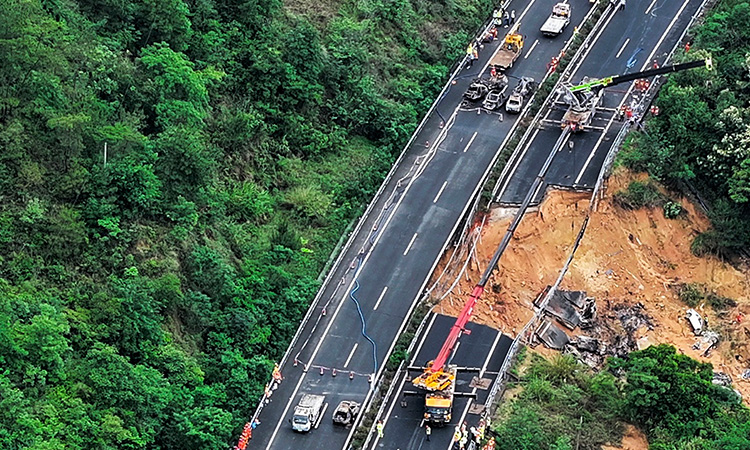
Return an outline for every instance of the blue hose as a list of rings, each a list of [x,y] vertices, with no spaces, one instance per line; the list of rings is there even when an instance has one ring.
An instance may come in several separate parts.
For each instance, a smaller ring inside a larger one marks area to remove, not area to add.
[[[360,286],[358,280],[355,280],[354,288],[351,290],[350,295],[351,300],[356,304],[357,310],[359,314],[362,326],[361,330],[361,334],[371,343],[373,350],[373,355],[374,369],[373,373],[377,373],[378,368],[377,355],[377,346],[374,340],[367,334],[366,329],[366,322],[363,314],[361,308],[360,304],[354,294],[359,290]]]

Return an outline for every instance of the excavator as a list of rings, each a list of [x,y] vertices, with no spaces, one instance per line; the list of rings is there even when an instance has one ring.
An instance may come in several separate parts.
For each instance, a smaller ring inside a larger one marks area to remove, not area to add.
[[[565,101],[569,106],[561,121],[561,128],[570,127],[572,132],[585,131],[589,129],[597,108],[601,103],[603,95],[603,88],[620,84],[635,80],[704,66],[712,71],[712,62],[709,58],[685,63],[654,68],[629,74],[611,76],[599,79],[592,79],[584,78],[582,82],[575,86],[565,83],[562,87],[562,94]]]

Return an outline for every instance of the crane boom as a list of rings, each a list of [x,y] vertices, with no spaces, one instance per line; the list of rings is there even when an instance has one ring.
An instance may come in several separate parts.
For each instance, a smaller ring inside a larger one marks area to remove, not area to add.
[[[660,67],[646,70],[629,74],[611,76],[570,87],[570,91],[573,92],[598,89],[619,84],[638,79],[670,73],[676,72],[693,68],[704,66],[711,70],[713,66],[710,58],[703,60],[698,60],[685,63]]]

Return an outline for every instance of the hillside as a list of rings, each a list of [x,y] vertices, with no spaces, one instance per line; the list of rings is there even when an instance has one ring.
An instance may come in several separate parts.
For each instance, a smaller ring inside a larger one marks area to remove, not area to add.
[[[491,8],[488,0],[420,2],[350,2],[169,0],[165,1],[60,0],[10,0],[0,3],[0,313],[0,449],[227,449],[254,408],[275,361],[279,360],[317,288],[317,278],[347,225],[359,215],[442,85],[452,63]]]

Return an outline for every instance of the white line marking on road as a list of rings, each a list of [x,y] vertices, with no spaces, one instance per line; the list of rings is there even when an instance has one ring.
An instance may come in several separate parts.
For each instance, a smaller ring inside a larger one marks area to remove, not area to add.
[[[648,15],[651,10],[657,1],[658,0],[653,0],[645,12],[646,15]]]
[[[434,313],[426,329],[420,342],[414,352],[410,365],[414,365],[417,357],[435,321],[437,314]],[[396,403],[397,403],[398,393],[401,392],[406,380],[406,373],[405,373],[397,390],[394,391],[395,395],[386,415],[380,419],[382,421],[385,430],[386,425]],[[372,448],[377,448],[378,439],[377,435],[373,441]]]
[[[465,147],[463,151],[465,153],[471,145],[478,134],[478,131],[475,131],[469,141]]]
[[[616,55],[616,58],[619,58],[628,44],[630,40],[630,38],[626,39],[623,45],[619,51]]]
[[[574,184],[578,184],[596,152],[606,135],[615,119],[615,116],[612,116],[597,142],[587,158],[584,165],[578,175]],[[684,10],[690,0],[686,0],[655,46],[649,56],[646,60],[641,70],[645,70],[647,66],[651,64],[652,58],[667,35],[671,30],[673,26]],[[619,104],[618,109],[624,104],[633,88],[632,84]],[[655,0],[649,8],[654,5]]]
[[[498,194],[496,198],[500,200],[517,169],[519,164],[523,159],[529,148],[540,131],[540,129],[537,129],[527,143],[525,147],[507,178],[506,181]]]
[[[446,187],[448,182],[446,181],[445,181],[433,201],[433,203],[436,203]]]
[[[326,402],[323,409],[322,413],[319,415],[318,419],[315,424],[314,428],[316,429],[318,428],[327,409],[329,405],[330,404]]]
[[[539,41],[537,38],[529,50],[524,57],[524,59],[527,59],[530,55],[531,53],[537,45]]]
[[[492,346],[484,363],[481,369],[479,374],[479,378],[482,377],[487,367],[497,345],[503,333],[498,332]],[[464,409],[460,419],[457,423],[463,423],[470,407],[473,401],[474,400],[470,398],[465,408]],[[450,447],[449,445],[448,450],[451,450],[454,443],[452,441]],[[476,394],[476,386],[472,391],[473,394]]]
[[[373,309],[373,311],[377,310],[389,287],[385,286],[378,299]]]
[[[345,362],[343,367],[346,368],[349,364],[358,346],[358,343],[355,343],[355,344],[347,358]]]
[[[404,252],[403,254],[405,257],[411,248],[418,234],[419,233],[414,233],[414,234]]]
[[[683,11],[688,4],[690,0],[686,0],[683,4],[680,9],[674,17],[663,34],[660,39],[656,44],[652,52],[649,57],[645,62],[642,71],[650,64],[652,59],[654,55],[657,51],[659,47],[666,37],[671,30],[675,23],[680,17]]]

